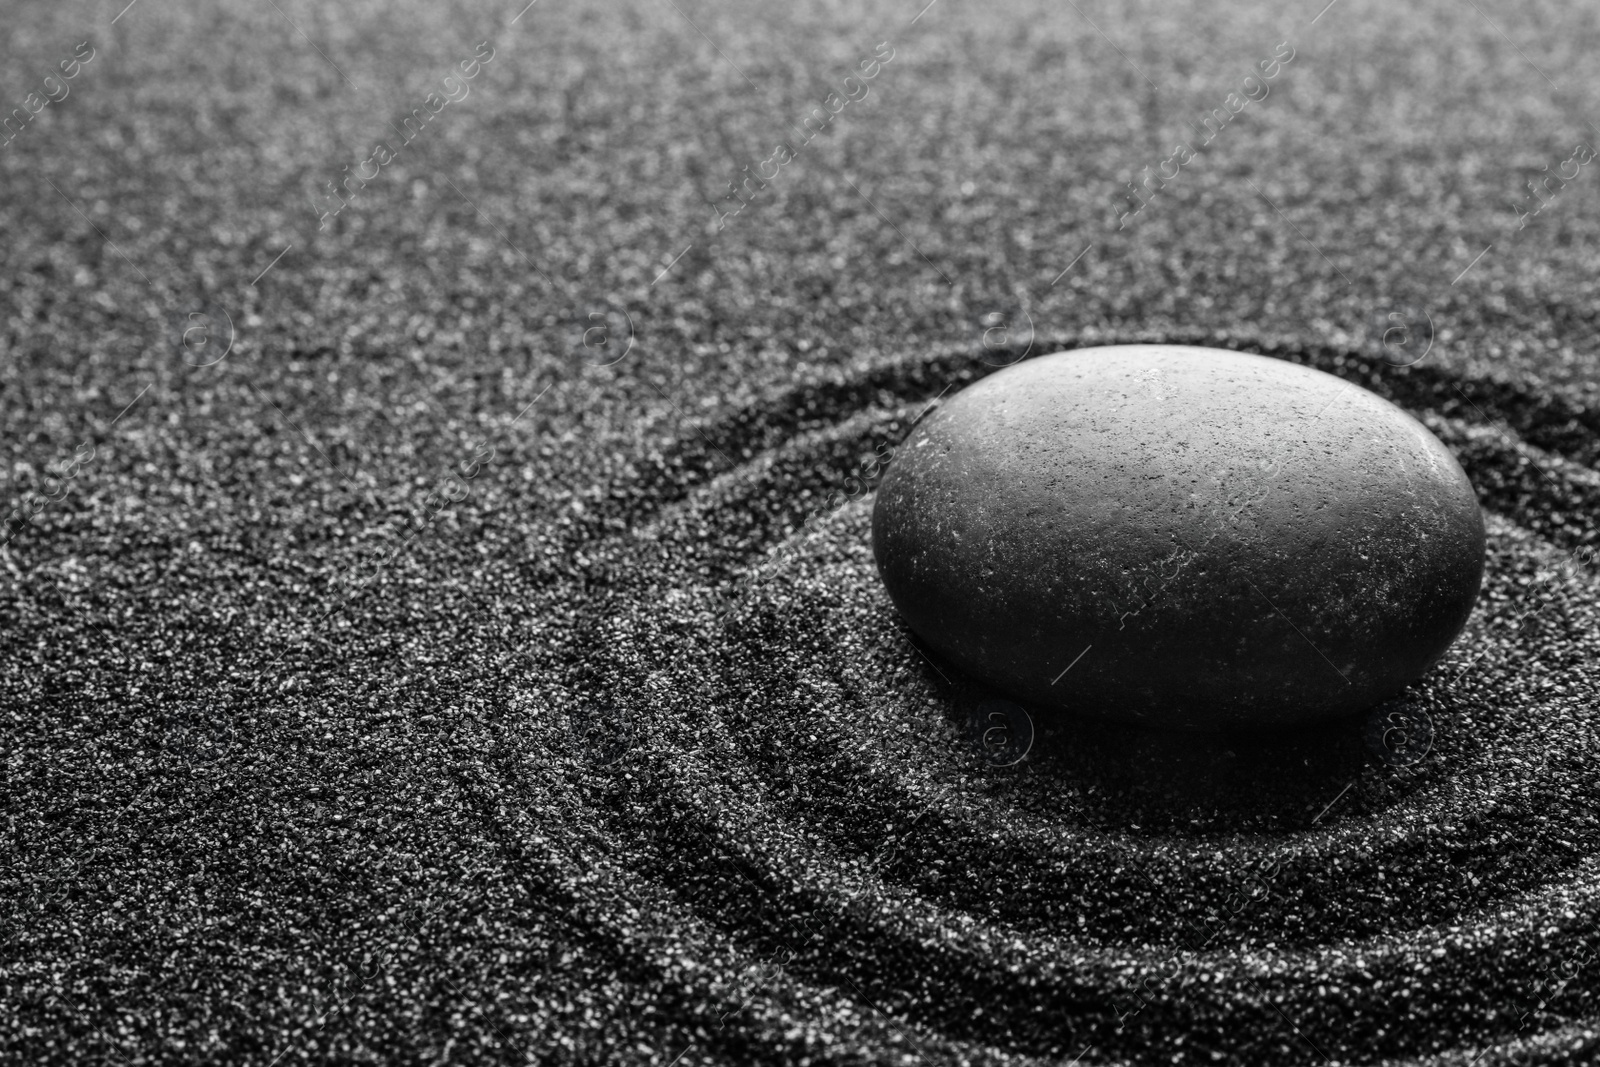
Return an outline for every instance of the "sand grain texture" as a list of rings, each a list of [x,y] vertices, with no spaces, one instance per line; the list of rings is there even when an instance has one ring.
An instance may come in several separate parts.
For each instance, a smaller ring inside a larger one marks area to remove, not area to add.
[[[142,2],[19,7],[0,50],[9,110],[84,39],[96,56],[0,153],[0,399],[6,507],[29,510],[0,553],[0,1060],[43,1063],[1149,1063],[1555,1063],[1592,1061],[1597,1044],[1596,574],[1600,447],[1592,289],[1600,214],[1587,167],[1521,228],[1508,202],[1587,137],[1597,16],[1583,4],[1135,7],[653,4],[256,5]],[[1428,758],[1403,768],[1375,759],[1356,728],[1278,747],[1168,745],[1148,736],[1041,729],[1030,759],[1003,772],[977,760],[960,727],[973,694],[918,653],[870,575],[867,457],[888,455],[929,402],[1026,351],[1137,341],[1233,346],[1303,362],[1372,387],[1424,421],[1463,462],[1490,519],[1485,592],[1461,642],[1413,693],[1435,727]],[[1114,199],[1287,39],[1296,57],[1124,230]],[[325,228],[313,204],[487,40],[495,57]],[[885,40],[895,58],[725,226],[712,206]],[[197,352],[178,343],[198,311],[209,333]]]

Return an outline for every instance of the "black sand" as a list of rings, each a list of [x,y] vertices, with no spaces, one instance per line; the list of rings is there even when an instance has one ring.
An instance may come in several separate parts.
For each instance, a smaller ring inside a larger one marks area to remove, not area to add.
[[[532,6],[356,12],[144,3],[130,9],[27,8],[4,46],[11,98],[89,37],[97,57],[0,155],[4,225],[0,376],[9,507],[40,508],[0,550],[4,873],[0,880],[0,1059],[19,1062],[1092,1063],[1591,1063],[1600,1047],[1596,680],[1600,437],[1592,298],[1598,208],[1588,167],[1520,231],[1508,202],[1587,137],[1584,65],[1600,35],[1588,9],[1361,5],[1168,9],[899,7]],[[930,400],[1017,354],[1136,339],[1231,345],[1303,361],[1376,389],[1425,420],[1459,455],[1492,517],[1486,591],[1463,639],[1408,697],[1434,725],[1427,757],[1396,767],[1363,743],[1361,721],[1278,738],[1172,737],[1044,719],[1028,760],[1000,770],[977,758],[963,728],[980,691],[918,652],[871,577],[864,458],[887,454]],[[1112,196],[1287,37],[1297,58],[1128,229],[1117,231]],[[484,38],[497,49],[483,73],[321,234],[306,193],[353,164]],[[719,231],[709,202],[886,38],[897,56],[751,205]],[[210,367],[172,342],[202,305],[232,318],[233,348]],[[1415,367],[1386,366],[1375,343],[1393,310],[1435,336]],[[981,348],[982,315],[1021,308],[1036,334]],[[612,323],[611,347],[582,347],[596,321]]]

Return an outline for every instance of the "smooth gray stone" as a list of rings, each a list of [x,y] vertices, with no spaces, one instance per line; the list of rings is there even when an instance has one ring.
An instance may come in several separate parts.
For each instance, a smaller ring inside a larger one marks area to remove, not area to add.
[[[1474,492],[1456,459],[1426,428],[1388,401],[1328,374],[1267,357],[1185,346],[1133,345],[1058,352],[995,373],[944,402],[913,429],[882,480],[873,515],[874,556],[890,597],[916,634],[957,666],[1015,698],[1076,713],[1189,729],[1298,723],[1354,713],[1396,694],[1438,660],[1461,631],[1479,590],[1485,551],[1484,524]]]

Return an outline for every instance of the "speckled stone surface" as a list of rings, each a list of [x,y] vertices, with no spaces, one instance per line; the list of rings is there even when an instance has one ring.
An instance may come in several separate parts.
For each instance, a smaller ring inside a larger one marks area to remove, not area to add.
[[[1427,428],[1383,398],[1320,371],[1250,354],[1175,345],[1127,345],[1054,354],[999,372],[950,399],[920,422],[886,476],[873,515],[874,554],[890,596],[917,634],[956,665],[1016,697],[1073,712],[1180,728],[1299,723],[1357,712],[1399,691],[1433,664],[1461,631],[1481,584],[1485,538],[1478,501],[1460,464]]]

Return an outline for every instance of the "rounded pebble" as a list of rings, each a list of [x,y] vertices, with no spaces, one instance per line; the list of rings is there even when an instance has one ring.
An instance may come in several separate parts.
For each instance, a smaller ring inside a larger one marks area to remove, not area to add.
[[[1034,359],[989,376],[943,403],[914,428],[880,486],[872,521],[874,556],[890,597],[915,634],[950,662],[1003,692],[1038,706],[1165,727],[1211,729],[1257,724],[1287,725],[1352,714],[1393,696],[1436,662],[1463,628],[1480,588],[1485,550],[1484,523],[1473,488],[1455,458],[1431,432],[1392,403],[1332,375],[1274,358],[1185,346],[1130,345],[1077,350]]]

